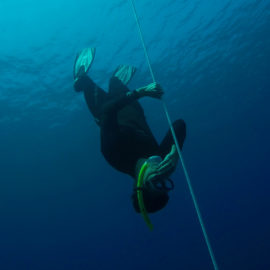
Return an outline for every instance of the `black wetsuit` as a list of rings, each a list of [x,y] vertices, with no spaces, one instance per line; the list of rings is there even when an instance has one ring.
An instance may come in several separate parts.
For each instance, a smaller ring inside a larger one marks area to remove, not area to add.
[[[112,77],[109,84],[109,92],[107,93],[99,87],[87,76],[84,85],[84,95],[89,109],[100,127],[101,147],[102,154],[110,165],[116,169],[135,178],[135,168],[137,161],[141,158],[147,158],[154,155],[158,155],[163,158],[170,152],[173,141],[170,131],[168,132],[160,145],[156,141],[146,121],[143,109],[137,100],[138,96],[136,91],[130,92],[128,88],[117,77]],[[182,148],[186,134],[186,128],[183,120],[178,120],[173,123],[180,147]]]

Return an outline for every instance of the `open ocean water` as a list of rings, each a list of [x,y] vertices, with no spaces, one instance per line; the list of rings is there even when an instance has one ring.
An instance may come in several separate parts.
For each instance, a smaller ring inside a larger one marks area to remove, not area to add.
[[[84,47],[97,47],[96,57],[89,74],[99,85],[107,89],[108,81],[115,67],[120,64],[136,65],[138,71],[131,84],[131,89],[150,83],[151,79],[129,1],[117,0],[52,0],[44,1],[22,0],[0,0],[0,254],[0,269],[37,270],[41,269],[104,270],[110,269],[201,270],[213,269],[180,163],[172,178],[176,184],[168,206],[160,212],[151,216],[155,229],[150,232],[140,215],[136,214],[131,204],[132,178],[116,171],[106,163],[100,152],[99,131],[80,94],[74,93],[72,71],[75,54]],[[187,124],[187,137],[182,151],[216,258],[219,269],[270,270],[270,175],[269,171],[270,135],[270,0],[209,1],[163,0],[135,0],[136,7],[155,76],[166,92],[164,96],[172,119],[183,118]],[[159,142],[169,128],[160,102],[146,98],[142,101],[148,121]]]

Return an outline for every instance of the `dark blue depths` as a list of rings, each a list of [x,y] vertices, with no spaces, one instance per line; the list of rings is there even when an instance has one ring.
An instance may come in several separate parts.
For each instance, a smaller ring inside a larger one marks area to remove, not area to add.
[[[76,52],[87,45],[97,47],[97,56],[89,75],[105,89],[110,75],[118,64],[129,63],[138,67],[138,72],[130,87],[134,88],[149,83],[151,79],[137,32],[134,18],[128,1],[49,1],[44,5],[37,1],[1,1],[1,5],[0,93],[0,269],[144,269],[213,269],[180,164],[173,177],[176,186],[167,208],[151,217],[155,227],[154,232],[149,232],[141,217],[133,211],[130,199],[132,188],[132,179],[114,170],[104,160],[99,149],[99,132],[81,97],[72,90],[72,66]],[[269,103],[270,76],[269,71],[270,49],[270,1],[207,1],[137,1],[136,5],[155,75],[166,91],[164,98],[173,120],[180,117],[186,120],[188,132],[183,153],[205,223],[220,269],[270,269],[268,252],[270,248],[269,185],[270,116]],[[159,102],[146,99],[142,101],[148,121],[158,140],[162,139],[168,127]]]

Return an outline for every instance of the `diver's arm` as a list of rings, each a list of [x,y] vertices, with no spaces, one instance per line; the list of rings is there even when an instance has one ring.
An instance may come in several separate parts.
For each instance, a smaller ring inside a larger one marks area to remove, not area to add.
[[[139,88],[133,91],[129,91],[123,94],[122,94],[111,100],[106,103],[103,108],[103,112],[109,113],[121,110],[122,108],[139,99],[146,96],[155,98],[159,99],[163,96],[163,91],[160,85],[156,83],[152,83],[144,87]]]

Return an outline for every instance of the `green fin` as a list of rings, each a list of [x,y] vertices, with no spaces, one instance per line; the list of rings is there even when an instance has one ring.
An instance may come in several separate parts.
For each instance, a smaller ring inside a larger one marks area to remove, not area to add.
[[[125,65],[119,65],[115,71],[114,70],[113,76],[118,78],[120,80],[126,85],[129,83],[136,71],[136,68],[131,66]]]
[[[90,68],[95,56],[95,48],[85,48],[77,54],[77,56],[75,60],[73,71],[73,76],[75,80],[81,75],[84,73],[87,73]]]

